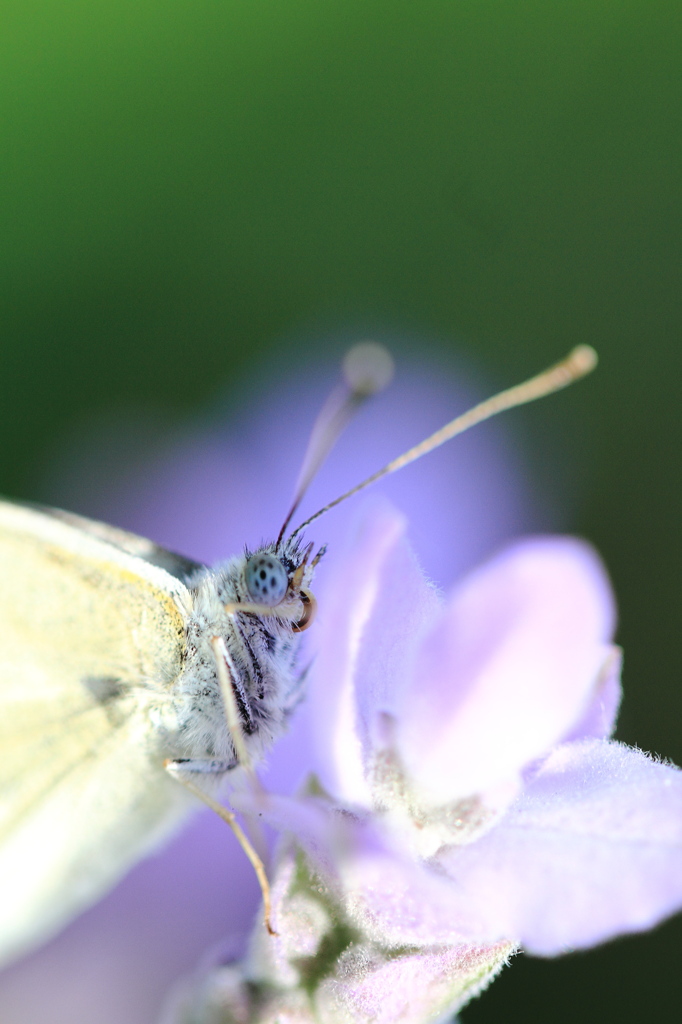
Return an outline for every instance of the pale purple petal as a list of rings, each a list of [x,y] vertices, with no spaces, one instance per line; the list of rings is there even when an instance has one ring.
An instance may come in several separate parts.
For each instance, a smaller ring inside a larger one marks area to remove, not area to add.
[[[359,930],[373,941],[386,947],[449,945],[485,939],[478,915],[469,911],[468,894],[460,892],[448,877],[431,870],[428,866],[389,846],[385,838],[367,828],[352,853],[335,860],[344,894],[344,904],[347,915]],[[504,938],[497,931],[493,940]]]
[[[347,776],[350,750],[359,740],[363,770],[368,757],[382,741],[382,712],[395,715],[404,689],[408,686],[421,639],[440,613],[443,600],[425,577],[404,535],[404,521],[385,503],[372,498],[360,511],[353,537],[327,577],[320,591],[321,615],[316,644],[320,652],[315,658],[310,679],[311,702],[322,758],[334,757],[334,775],[325,772],[325,778],[335,794],[358,800],[360,791],[338,788],[338,782]],[[340,702],[344,700],[344,688],[352,688],[353,715],[339,716]],[[352,726],[352,736],[341,732],[344,727]]]
[[[339,851],[356,848],[362,841],[367,826],[359,817],[343,811],[323,798],[311,797],[293,797],[244,789],[231,794],[231,807],[238,812],[248,815],[257,815],[259,819],[281,833],[293,836],[298,844],[310,855],[318,867],[326,873],[336,874],[335,862]]]
[[[380,745],[383,734],[380,717],[384,711],[395,716],[402,703],[402,696],[412,677],[421,639],[440,615],[443,605],[442,597],[426,579],[408,542],[404,535],[392,548],[383,562],[378,583],[377,599],[364,629],[355,668],[356,704],[359,730],[368,752]]]
[[[600,673],[592,696],[586,712],[577,725],[567,735],[562,738],[564,742],[590,738],[606,739],[613,735],[622,697],[621,675],[622,663],[622,650],[614,645],[608,653]]]
[[[345,557],[338,561],[333,585],[326,588],[315,644],[317,651],[310,681],[310,699],[316,726],[317,760],[316,769],[324,786],[333,794],[350,802],[369,806],[371,798],[364,772],[363,739],[358,729],[358,720],[356,668],[366,626],[383,594],[381,578],[385,564],[402,538],[405,524],[403,517],[382,501],[376,504],[360,520]],[[370,697],[365,695],[365,708]]]
[[[534,954],[553,955],[574,948],[590,946],[624,932],[646,930],[682,906],[682,772],[621,744],[591,740],[559,747],[547,760],[514,807],[497,827],[472,845],[451,850],[441,858],[468,915],[477,915],[481,935],[513,937]]]
[[[280,797],[267,794],[258,805],[258,813],[273,827],[293,834],[338,899],[342,900],[346,914],[367,938],[385,947],[419,947],[475,941],[478,918],[467,914],[464,901],[448,877],[413,859],[396,845],[372,817],[362,818],[343,812],[322,800]],[[239,792],[232,803],[240,810],[253,811],[252,797]]]
[[[424,640],[413,683],[405,695],[399,733],[399,747],[410,773],[436,803],[497,789],[515,778],[524,765],[545,753],[583,717],[607,652],[606,645],[614,626],[614,610],[609,583],[601,564],[590,546],[570,538],[534,538],[515,544],[470,576],[457,588],[439,622]]]

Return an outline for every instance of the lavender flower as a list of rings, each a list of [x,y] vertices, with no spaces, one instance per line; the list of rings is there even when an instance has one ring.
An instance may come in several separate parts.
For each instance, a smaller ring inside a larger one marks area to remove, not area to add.
[[[422,574],[405,541],[403,518],[382,504],[363,519],[327,591],[311,683],[317,778],[302,800],[268,798],[259,810],[292,835],[281,850],[275,874],[275,940],[256,930],[250,955],[241,966],[216,971],[192,998],[199,1022],[242,1020],[264,1023],[290,1011],[294,1020],[421,1022],[455,1011],[492,978],[516,946],[544,956],[589,946],[624,932],[646,929],[682,906],[682,772],[610,739],[620,698],[619,651],[610,644],[616,618],[609,583],[596,554],[584,543],[566,538],[536,537],[513,544],[466,578],[444,602]]]
[[[359,821],[371,821],[370,837],[341,870],[353,876],[353,914],[396,944],[422,934],[431,941],[508,939],[545,956],[593,944],[622,932],[645,929],[682,906],[682,772],[609,739],[620,699],[618,651],[609,644],[614,625],[614,608],[607,577],[591,548],[567,538],[536,538],[514,544],[463,581],[443,605],[420,573],[403,538],[404,522],[392,509],[380,508],[364,522],[332,591],[323,619],[312,688],[321,784],[337,803],[356,810]],[[401,890],[420,908],[408,923],[396,901]]]

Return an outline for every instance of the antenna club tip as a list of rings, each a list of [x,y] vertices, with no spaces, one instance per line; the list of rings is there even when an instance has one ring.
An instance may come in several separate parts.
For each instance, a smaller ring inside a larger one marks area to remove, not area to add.
[[[343,372],[346,382],[352,391],[359,396],[368,397],[384,389],[391,381],[394,371],[394,361],[389,351],[383,345],[370,341],[355,344],[349,349],[343,360]]]
[[[567,358],[572,372],[576,378],[587,375],[595,369],[598,363],[598,355],[596,351],[592,346],[586,344],[582,344],[575,347]]]

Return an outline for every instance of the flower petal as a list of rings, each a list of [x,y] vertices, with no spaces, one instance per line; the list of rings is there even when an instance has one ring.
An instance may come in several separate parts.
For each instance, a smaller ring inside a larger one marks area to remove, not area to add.
[[[242,791],[231,794],[231,803],[236,809],[258,814],[267,823],[278,830],[293,835],[297,844],[305,851],[334,901],[342,903],[345,915],[367,939],[384,947],[430,947],[436,945],[465,943],[476,937],[477,917],[463,917],[461,897],[450,879],[441,871],[434,871],[393,844],[392,837],[382,829],[379,820],[369,815],[364,818],[345,812],[322,798],[309,797],[297,798],[260,794],[256,805],[250,795]]]
[[[369,805],[371,797],[365,776],[365,761],[371,749],[379,712],[394,708],[396,692],[407,683],[409,666],[419,638],[439,608],[438,598],[423,576],[403,538],[405,521],[388,503],[375,501],[364,511],[354,537],[343,558],[338,560],[336,574],[325,586],[326,599],[320,601],[320,627],[317,638],[318,653],[311,672],[310,693],[316,732],[317,754],[316,769],[326,789],[349,802]]]
[[[682,906],[682,770],[655,761],[643,753],[617,743],[589,740],[560,747],[550,755],[519,801],[497,827],[471,846],[452,849],[440,859],[461,896],[463,907],[482,935],[511,937],[521,942],[529,952],[550,956],[577,947],[587,947],[621,933],[647,929]]]
[[[446,875],[432,870],[425,863],[410,859],[408,854],[390,848],[385,837],[368,824],[362,829],[355,829],[355,845],[344,858],[336,857],[333,863],[339,875],[345,913],[357,929],[375,943],[387,948],[449,946],[480,940],[484,933],[479,920],[479,908],[475,906],[473,916],[468,913],[466,897]],[[503,938],[498,931],[492,941]]]
[[[588,738],[605,739],[611,737],[614,731],[622,697],[622,688],[620,679],[622,666],[622,651],[618,646],[612,646],[600,672],[589,704],[585,714],[569,734],[562,738],[564,742],[575,741]]]
[[[424,640],[411,687],[406,691],[399,723],[399,747],[409,772],[432,802],[444,802],[497,789],[514,779],[525,764],[545,754],[585,713],[605,657],[614,622],[614,610],[609,583],[599,559],[587,544],[568,538],[534,538],[514,545],[470,576],[458,587],[436,626]]]

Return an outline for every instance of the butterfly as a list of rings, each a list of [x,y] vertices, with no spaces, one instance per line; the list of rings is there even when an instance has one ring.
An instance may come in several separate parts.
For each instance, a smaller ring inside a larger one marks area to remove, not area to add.
[[[282,731],[302,694],[303,680],[296,661],[300,635],[314,620],[313,576],[323,554],[301,540],[301,531],[339,502],[489,416],[562,387],[593,369],[595,352],[582,345],[558,365],[470,410],[287,533],[288,526],[310,480],[352,411],[391,376],[377,345],[354,348],[346,359],[347,383],[318,416],[292,506],[276,541],[208,568],[133,534],[59,510],[0,500],[0,618],[3,640],[0,650],[0,960],[12,959],[54,933],[113,886],[132,865],[176,831],[199,798],[220,810],[216,799],[239,768],[251,771]],[[267,902],[267,879],[255,852],[242,832],[243,843],[256,868]],[[239,831],[227,809],[222,815]]]

